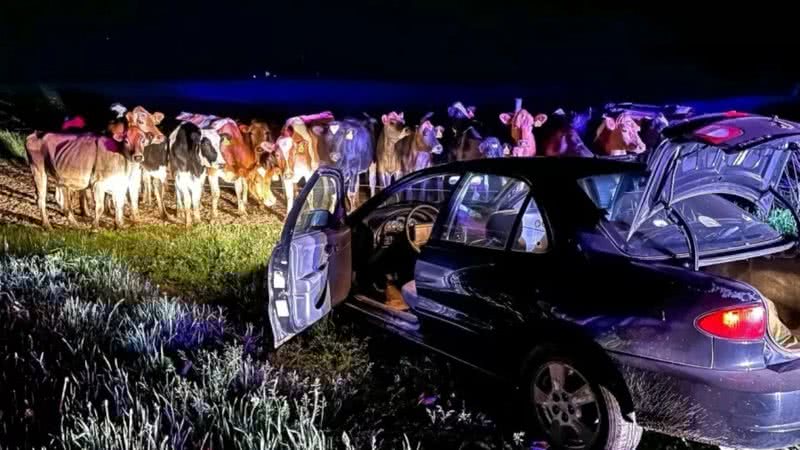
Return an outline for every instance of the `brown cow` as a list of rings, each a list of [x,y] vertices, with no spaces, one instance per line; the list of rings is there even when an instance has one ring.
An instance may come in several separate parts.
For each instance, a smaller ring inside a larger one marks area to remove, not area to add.
[[[433,113],[428,113],[421,119],[420,124],[416,129],[413,134],[409,134],[400,139],[395,145],[395,150],[400,155],[403,176],[404,175],[432,166],[432,154],[442,154],[443,148],[438,139],[441,134],[440,129],[432,125],[429,119]]]
[[[395,144],[401,139],[410,133],[410,129],[405,127],[405,121],[403,112],[397,112],[393,111],[380,117],[383,127],[376,142],[375,163],[369,168],[369,179],[371,196],[375,195],[377,181],[380,180],[381,189],[384,189],[390,185],[393,180],[399,179],[402,175],[402,164],[400,156],[395,149]]]
[[[533,133],[533,128],[542,126],[547,120],[547,115],[543,114],[537,114],[534,118],[526,109],[521,109],[513,113],[504,113],[500,114],[499,118],[502,123],[510,127],[511,137],[514,145],[511,151],[511,156],[518,157],[528,157],[536,155],[536,144]]]
[[[79,191],[92,188],[94,194],[95,208],[94,227],[98,228],[104,205],[104,199],[106,192],[112,194],[116,216],[115,223],[118,228],[123,227],[123,209],[126,195],[130,185],[130,177],[135,161],[142,161],[144,147],[151,142],[151,138],[138,127],[133,125],[128,127],[120,142],[110,137],[88,134],[47,133],[40,138],[35,132],[27,137],[26,148],[37,194],[38,205],[42,216],[42,225],[47,229],[51,229],[46,210],[47,180],[50,175],[62,189],[64,202],[62,209],[70,224],[76,224],[69,201],[71,190]]]
[[[220,168],[208,168],[208,174],[212,197],[212,217],[216,218],[218,213],[218,201],[220,194],[219,177],[234,184],[237,200],[238,210],[241,215],[247,215],[246,206],[248,199],[248,183],[255,175],[257,168],[257,152],[246,143],[239,127],[232,119],[225,118],[214,121],[210,127],[217,132],[221,138],[219,151],[226,163]],[[259,145],[259,153],[264,149]]]
[[[621,113],[616,119],[606,116],[598,128],[595,139],[595,147],[606,155],[611,156],[622,156],[628,153],[640,154],[646,150],[646,146],[639,135],[640,131],[640,127],[629,114]]]
[[[266,149],[258,155],[258,166],[253,177],[249,181],[251,190],[258,201],[265,206],[270,207],[275,205],[277,201],[271,189],[272,181],[282,176],[286,170],[286,161],[283,157],[282,153],[275,143],[267,142],[262,146]]]
[[[287,211],[292,208],[294,197],[294,186],[302,180],[308,180],[320,164],[320,157],[318,151],[318,137],[309,131],[312,127],[325,125],[335,118],[328,110],[320,113],[293,117],[287,120],[281,132],[281,137],[277,139],[276,143],[286,164],[283,179],[284,188],[287,201]]]

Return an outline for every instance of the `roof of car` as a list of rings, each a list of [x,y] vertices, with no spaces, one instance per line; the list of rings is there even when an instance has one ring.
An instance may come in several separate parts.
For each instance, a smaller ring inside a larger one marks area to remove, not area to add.
[[[508,158],[478,159],[469,161],[455,162],[437,166],[431,169],[435,172],[445,172],[451,170],[460,172],[471,171],[513,175],[526,175],[551,178],[567,177],[573,179],[591,175],[642,170],[646,169],[646,164],[598,157],[594,158],[576,157],[512,157]]]
[[[769,117],[732,111],[728,112],[702,115],[674,122],[662,132],[667,139],[683,139],[701,142],[710,142],[720,147],[731,149],[744,149],[765,141],[784,136],[800,135],[800,124],[775,117]]]

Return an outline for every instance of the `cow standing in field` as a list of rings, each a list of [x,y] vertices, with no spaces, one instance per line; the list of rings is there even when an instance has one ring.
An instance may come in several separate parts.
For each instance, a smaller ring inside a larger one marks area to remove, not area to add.
[[[162,220],[168,218],[163,200],[167,175],[168,153],[168,142],[159,130],[158,135],[149,145],[144,148],[142,161],[135,164],[132,171],[129,192],[131,204],[131,218],[133,222],[138,222],[139,193],[143,182],[144,184],[145,203],[149,206],[152,202],[153,184],[156,184],[155,196]],[[133,118],[139,127],[150,130],[157,130],[164,116],[161,112],[148,113],[142,106],[137,106],[132,110]],[[126,107],[116,102],[110,109],[116,113],[116,117],[109,122],[108,129],[112,134],[121,127],[126,125],[124,119],[127,113]]]
[[[286,169],[286,163],[274,142],[272,132],[266,122],[254,119],[248,124],[238,124],[245,142],[257,156],[257,166],[255,171],[248,179],[248,191],[252,193],[260,205],[270,207],[276,204],[276,199],[271,188],[272,181],[280,179]]]
[[[543,114],[538,114],[534,117],[526,109],[520,109],[513,113],[504,113],[500,114],[499,118],[502,123],[510,127],[511,138],[513,143],[511,151],[511,156],[518,157],[526,157],[535,156],[537,152],[535,139],[533,133],[533,128],[542,126],[547,120],[547,115]]]
[[[370,192],[373,197],[375,194],[375,188],[379,179],[382,190],[386,188],[395,180],[399,179],[402,175],[402,161],[400,156],[395,147],[396,143],[410,133],[410,129],[405,126],[405,121],[403,112],[392,112],[382,115],[381,120],[383,125],[382,130],[376,142],[375,157],[375,163],[370,167],[369,174]]]
[[[195,221],[200,222],[199,208],[201,196],[207,173],[207,169],[219,164],[222,160],[219,153],[220,135],[213,130],[202,130],[192,123],[184,122],[175,129],[170,135],[169,156],[168,158],[170,169],[174,177],[178,216],[183,215],[186,227],[191,226],[193,214]]]
[[[357,206],[359,187],[359,177],[361,173],[368,172],[374,160],[375,121],[371,119],[361,120],[348,118],[340,122],[336,121],[331,122],[326,126],[316,126],[311,129],[318,138],[318,148],[322,154],[323,150],[327,159],[326,163],[340,169],[343,175],[351,210]]]
[[[38,205],[42,216],[42,225],[47,229],[51,229],[46,209],[47,182],[49,176],[62,188],[64,201],[62,209],[69,223],[76,225],[69,200],[71,191],[79,191],[91,188],[94,194],[95,208],[94,227],[99,229],[99,220],[102,215],[105,194],[110,193],[114,202],[116,227],[120,228],[124,225],[123,216],[124,201],[130,184],[130,176],[135,162],[140,162],[143,158],[143,149],[152,139],[129,118],[130,123],[123,135],[112,137],[88,134],[47,133],[40,137],[35,132],[27,137],[26,148],[37,194]]]
[[[625,156],[629,154],[639,155],[646,150],[646,146],[639,135],[640,127],[629,114],[624,113],[614,118],[605,116],[597,131],[594,143],[597,148],[603,155],[610,156]]]
[[[239,127],[233,119],[223,118],[212,123],[210,127],[220,135],[220,145],[219,150],[225,163],[219,168],[209,168],[208,173],[212,197],[212,217],[216,218],[218,213],[218,200],[220,195],[219,178],[234,184],[237,201],[237,208],[240,215],[247,215],[246,207],[248,200],[248,188],[257,171],[257,154],[263,151],[262,147],[252,148],[246,143]]]
[[[444,150],[437,137],[440,133],[440,130],[433,126],[429,119],[434,114],[428,113],[421,119],[420,124],[413,134],[409,134],[400,139],[395,145],[395,149],[400,156],[403,176],[404,175],[433,166],[432,154],[441,154]]]
[[[308,180],[320,164],[320,157],[318,151],[318,137],[309,131],[309,127],[325,125],[334,120],[332,113],[326,111],[320,113],[293,117],[287,120],[281,132],[281,137],[275,142],[287,164],[282,178],[287,202],[287,211],[292,208],[294,196],[294,186],[303,180]]]

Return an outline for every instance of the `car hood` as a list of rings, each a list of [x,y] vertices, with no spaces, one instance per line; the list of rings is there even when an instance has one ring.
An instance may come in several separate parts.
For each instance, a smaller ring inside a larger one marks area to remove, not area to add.
[[[754,137],[732,127],[709,125],[693,133],[691,137],[682,136],[664,141],[649,158],[648,166],[651,173],[638,205],[627,236],[628,241],[640,227],[655,214],[687,198],[710,194],[727,194],[743,198],[756,204],[763,210],[768,210],[772,200],[772,190],[779,182],[792,151],[800,150],[800,130],[792,129],[782,133],[776,133]]]

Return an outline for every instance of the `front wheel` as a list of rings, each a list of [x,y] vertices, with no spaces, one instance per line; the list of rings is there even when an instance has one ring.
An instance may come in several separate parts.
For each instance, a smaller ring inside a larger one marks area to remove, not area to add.
[[[582,450],[633,450],[638,446],[643,430],[636,424],[628,421],[623,417],[619,403],[613,393],[601,383],[602,379],[595,377],[593,372],[574,358],[555,352],[539,355],[526,376],[527,389],[536,428],[545,435],[552,446],[559,449]]]

